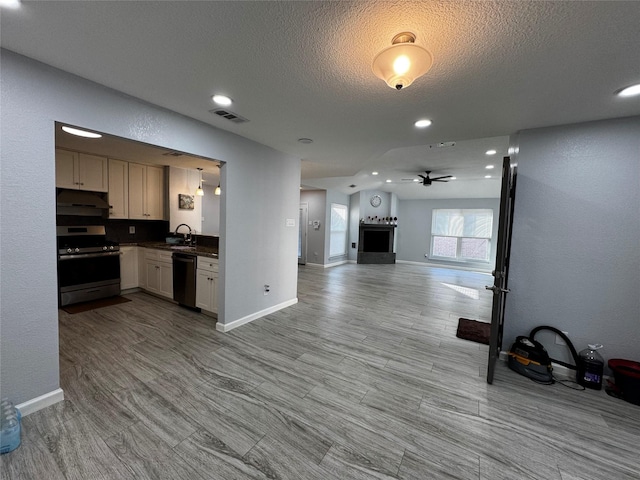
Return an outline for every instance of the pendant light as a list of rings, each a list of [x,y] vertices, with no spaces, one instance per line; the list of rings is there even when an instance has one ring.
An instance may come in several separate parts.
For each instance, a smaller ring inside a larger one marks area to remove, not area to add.
[[[216,187],[214,191],[214,195],[219,196],[221,195],[220,179],[219,178],[219,183],[217,187]],[[220,165],[218,165],[219,171],[220,169]]]
[[[385,81],[389,87],[400,90],[409,86],[417,78],[425,74],[431,68],[433,61],[431,54],[424,48],[414,43],[416,38],[415,34],[408,32],[403,32],[396,35],[392,40],[392,45],[383,50],[374,58],[372,68],[375,75]]]
[[[199,172],[199,185],[197,189],[196,190],[196,195],[201,196],[205,195],[204,194],[204,192],[202,188],[202,168],[197,168],[197,169]]]

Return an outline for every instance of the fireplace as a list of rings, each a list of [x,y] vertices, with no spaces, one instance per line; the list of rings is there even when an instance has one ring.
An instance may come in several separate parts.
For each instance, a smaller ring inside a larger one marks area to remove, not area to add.
[[[393,252],[394,234],[395,225],[361,224],[359,230],[359,237],[357,263],[362,264],[395,264],[395,253]]]

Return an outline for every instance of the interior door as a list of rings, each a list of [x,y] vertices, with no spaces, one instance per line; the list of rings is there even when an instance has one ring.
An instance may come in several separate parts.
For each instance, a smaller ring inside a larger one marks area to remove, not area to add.
[[[300,204],[299,217],[299,227],[298,250],[298,264],[306,265],[307,251],[307,235],[308,213],[308,204],[304,203]]]
[[[508,284],[508,275],[514,207],[517,167],[511,165],[510,157],[504,157],[502,172],[502,187],[501,194],[495,268],[493,272],[494,285],[484,287],[493,291],[493,300],[491,326],[487,378],[487,383],[492,384],[496,364],[502,345],[504,314],[507,293],[509,293]]]

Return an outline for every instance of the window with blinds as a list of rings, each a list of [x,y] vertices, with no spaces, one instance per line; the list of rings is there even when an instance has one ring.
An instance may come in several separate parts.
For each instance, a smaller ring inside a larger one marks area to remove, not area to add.
[[[331,203],[331,209],[330,240],[329,257],[333,257],[342,256],[347,254],[347,238],[348,216],[347,207],[344,205]]]
[[[431,245],[431,257],[464,262],[489,262],[490,254],[493,220],[493,211],[489,209],[433,209],[432,214]]]

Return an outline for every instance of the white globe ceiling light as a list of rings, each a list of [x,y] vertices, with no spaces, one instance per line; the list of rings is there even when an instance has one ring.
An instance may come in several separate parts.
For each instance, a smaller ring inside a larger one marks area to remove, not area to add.
[[[388,47],[377,54],[373,61],[372,69],[376,76],[382,79],[392,88],[400,90],[409,86],[417,78],[428,72],[432,65],[433,61],[431,54],[424,48],[414,43],[416,36],[409,32],[404,32],[395,36],[392,40],[392,46]]]

